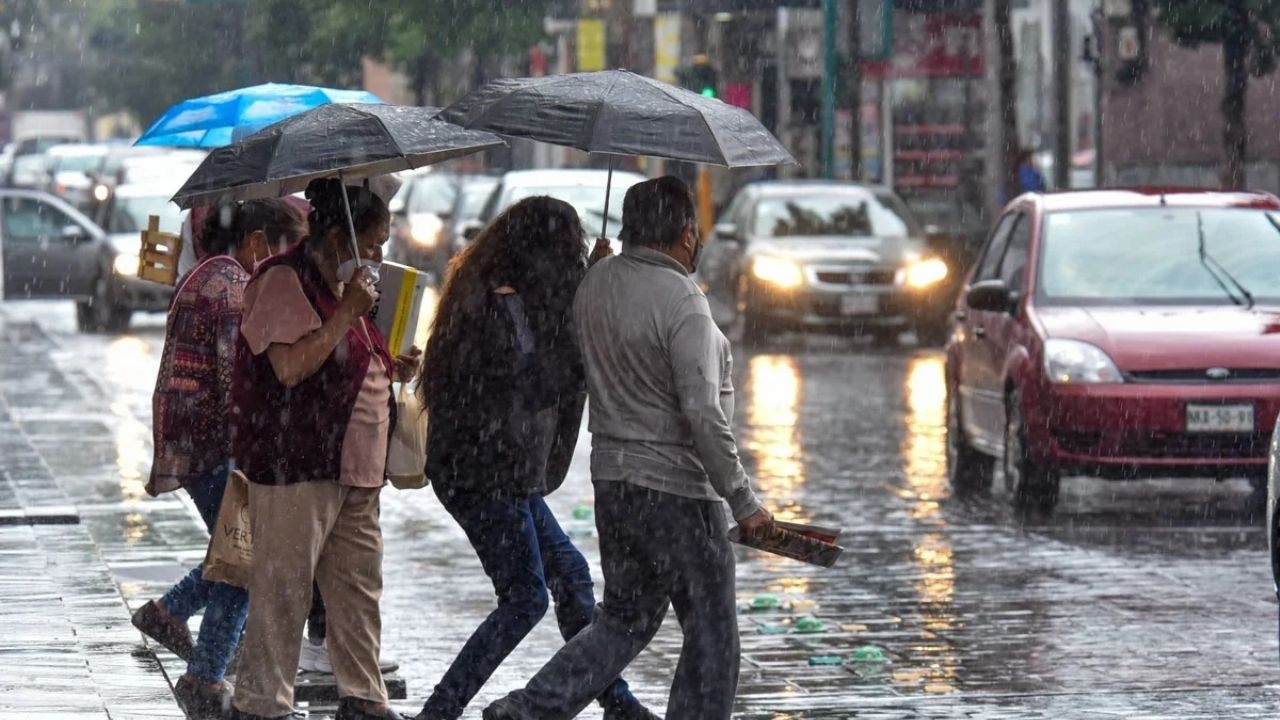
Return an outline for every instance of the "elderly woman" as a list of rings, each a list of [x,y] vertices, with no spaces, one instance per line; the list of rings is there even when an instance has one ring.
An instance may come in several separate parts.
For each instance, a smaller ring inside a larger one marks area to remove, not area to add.
[[[393,372],[407,380],[417,367],[414,355],[392,359],[377,326],[366,317],[378,299],[370,267],[381,262],[381,247],[389,232],[387,204],[365,188],[344,186],[337,180],[316,180],[308,188],[310,233],[303,243],[263,263],[247,290],[233,383],[232,433],[234,462],[250,481],[249,497],[255,544],[255,561],[249,589],[251,600],[235,696],[235,718],[290,717],[302,635],[315,579],[326,602],[329,653],[340,696],[338,720],[400,718],[387,705],[387,692],[379,669],[382,542],[378,513],[390,430],[395,419],[391,385]],[[345,192],[354,223],[356,246],[354,253],[342,199]]]

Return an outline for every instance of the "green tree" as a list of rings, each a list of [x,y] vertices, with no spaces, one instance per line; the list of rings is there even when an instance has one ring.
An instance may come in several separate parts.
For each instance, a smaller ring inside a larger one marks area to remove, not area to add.
[[[1248,143],[1248,130],[1245,117],[1249,75],[1263,76],[1275,70],[1280,49],[1280,3],[1275,0],[1154,0],[1163,20],[1177,43],[1195,48],[1206,43],[1221,45],[1224,65],[1224,87],[1221,108],[1224,119],[1224,164],[1222,174],[1222,185],[1228,189],[1243,189],[1246,182],[1245,171]]]

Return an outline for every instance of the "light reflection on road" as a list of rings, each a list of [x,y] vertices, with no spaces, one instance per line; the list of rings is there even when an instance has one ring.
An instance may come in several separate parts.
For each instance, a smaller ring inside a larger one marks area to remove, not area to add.
[[[767,509],[781,520],[805,521],[811,516],[798,502],[797,497],[805,482],[805,470],[798,422],[802,388],[802,379],[795,357],[787,355],[756,355],[749,360],[746,394],[746,414],[747,426],[742,446],[755,463],[754,483]]]

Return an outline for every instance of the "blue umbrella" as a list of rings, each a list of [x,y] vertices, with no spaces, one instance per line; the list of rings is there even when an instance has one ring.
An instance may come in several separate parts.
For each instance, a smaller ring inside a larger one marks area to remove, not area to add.
[[[171,107],[145,131],[135,144],[175,147],[214,148],[229,145],[270,125],[316,107],[332,103],[382,103],[381,99],[369,92],[285,84],[269,83],[185,100]]]

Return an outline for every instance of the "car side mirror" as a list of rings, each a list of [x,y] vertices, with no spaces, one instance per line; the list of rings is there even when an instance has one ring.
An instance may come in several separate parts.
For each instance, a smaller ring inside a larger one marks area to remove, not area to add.
[[[88,234],[82,226],[73,223],[63,227],[60,234],[62,238],[73,241],[80,241],[88,238]]]
[[[1016,309],[1017,294],[1010,290],[1004,281],[996,279],[979,282],[970,287],[966,296],[966,303],[970,309],[981,311],[1011,313]]]
[[[719,223],[714,226],[713,231],[718,239],[736,243],[740,243],[741,239],[738,233],[736,224],[732,223]]]

